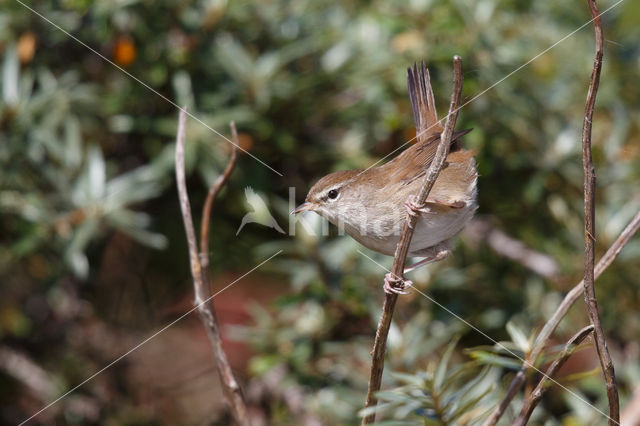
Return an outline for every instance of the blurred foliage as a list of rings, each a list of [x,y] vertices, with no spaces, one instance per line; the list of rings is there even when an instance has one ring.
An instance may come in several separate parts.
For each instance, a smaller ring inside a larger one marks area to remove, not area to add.
[[[486,380],[490,369],[479,370],[477,363],[472,362],[461,364],[453,368],[449,365],[455,346],[455,341],[448,345],[437,364],[430,365],[428,371],[419,371],[414,374],[394,374],[395,378],[406,384],[390,391],[379,391],[380,404],[377,408],[372,407],[365,409],[360,414],[364,416],[372,412],[382,412],[393,410],[394,416],[398,419],[405,418],[412,414],[422,418],[418,421],[388,421],[379,423],[390,425],[410,425],[414,424],[429,425],[459,425],[472,424],[478,420],[491,405],[486,405],[485,397],[491,392],[491,380]],[[494,405],[497,401],[491,401]]]
[[[215,274],[247,270],[280,248],[285,252],[259,270],[290,284],[288,291],[269,306],[252,304],[252,324],[234,328],[234,336],[251,344],[254,351],[245,379],[259,382],[276,368],[287,367],[283,386],[298,386],[304,413],[328,424],[356,424],[366,390],[370,349],[381,306],[383,269],[357,252],[363,248],[345,236],[321,237],[324,224],[311,214],[292,226],[294,237],[250,223],[235,237],[246,207],[243,188],[250,187],[265,200],[281,226],[296,200],[289,200],[289,187],[297,188],[297,202],[319,176],[338,169],[368,167],[414,136],[404,70],[415,61],[425,60],[431,71],[437,104],[443,114],[449,98],[452,55],[462,55],[465,64],[464,105],[458,128],[473,128],[464,143],[478,153],[480,214],[488,215],[509,235],[557,260],[564,274],[553,283],[477,244],[461,238],[454,256],[445,262],[414,272],[411,279],[450,313],[416,293],[400,299],[390,335],[383,389],[385,420],[402,422],[472,424],[501,397],[520,363],[455,317],[452,312],[521,355],[535,334],[582,272],[582,177],[580,131],[593,54],[593,33],[588,25],[510,76],[511,72],[591,19],[584,2],[493,0],[436,2],[432,0],[315,2],[308,0],[262,2],[65,0],[33,2],[32,7],[94,50],[88,49],[17,2],[5,1],[0,12],[1,103],[0,108],[0,270],[3,296],[0,302],[0,335],[4,344],[20,349],[53,374],[61,390],[81,381],[116,357],[79,342],[78,326],[97,323],[133,334],[161,326],[178,299],[189,297],[188,262],[173,182],[173,143],[177,115],[174,104],[185,105],[199,120],[188,120],[186,160],[196,220],[207,189],[224,167],[230,146],[210,129],[226,134],[230,119],[238,122],[241,146],[284,176],[280,176],[245,154],[216,205],[212,227],[212,266]],[[597,176],[597,249],[602,254],[640,207],[640,87],[636,84],[640,53],[640,4],[627,0],[603,16],[607,48],[594,121],[594,154]],[[618,375],[623,406],[640,380],[640,282],[640,243],[636,238],[598,282],[598,296]],[[119,365],[105,372],[110,397],[88,385],[75,393],[101,401],[98,417],[69,409],[54,417],[65,423],[182,423],[177,419],[148,409],[125,379],[127,369]],[[599,414],[556,387],[535,411],[534,422],[548,424],[600,424]],[[606,395],[589,349],[566,380],[571,389],[605,411]],[[3,421],[20,421],[47,401],[27,404],[18,396],[29,392],[10,376],[0,375]],[[298,424],[302,415],[274,400],[266,403],[265,413],[273,424]],[[588,320],[579,302],[561,325],[552,344],[560,344]],[[366,254],[387,267],[392,259],[365,250]],[[504,418],[505,425],[517,413],[518,399]],[[615,3],[600,1],[601,11]],[[434,398],[445,398],[437,409]]]

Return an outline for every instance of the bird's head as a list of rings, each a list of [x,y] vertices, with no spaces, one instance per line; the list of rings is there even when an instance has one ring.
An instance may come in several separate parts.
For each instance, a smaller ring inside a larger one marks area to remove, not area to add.
[[[361,170],[346,170],[332,173],[321,178],[309,191],[304,203],[299,206],[290,213],[295,214],[305,211],[314,211],[334,223],[341,219],[344,220],[344,216],[359,203],[360,199],[359,188],[359,180]]]

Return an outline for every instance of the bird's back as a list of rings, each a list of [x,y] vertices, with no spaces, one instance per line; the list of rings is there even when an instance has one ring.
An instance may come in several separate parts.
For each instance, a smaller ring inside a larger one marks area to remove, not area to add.
[[[361,180],[369,183],[384,195],[374,198],[385,202],[384,216],[394,218],[384,224],[390,237],[376,238],[372,235],[351,235],[356,239],[369,248],[393,256],[398,240],[401,227],[406,218],[404,203],[411,196],[417,195],[423,182],[423,177],[435,157],[443,127],[438,118],[428,71],[423,64],[408,70],[409,91],[417,135],[416,142],[395,158],[384,165],[361,172],[363,176]],[[477,179],[476,165],[472,151],[463,149],[461,138],[471,130],[464,130],[454,133],[450,150],[445,163],[427,199],[429,212],[421,214],[415,229],[410,248],[410,255],[418,256],[425,250],[451,238],[457,234],[471,218],[476,209]]]

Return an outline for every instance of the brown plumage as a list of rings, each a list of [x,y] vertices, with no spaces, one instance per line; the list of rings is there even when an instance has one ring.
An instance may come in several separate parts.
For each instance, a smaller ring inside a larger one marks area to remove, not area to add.
[[[418,193],[424,175],[434,158],[443,128],[438,119],[428,71],[423,65],[409,70],[409,93],[418,137],[418,141],[388,163],[364,170],[349,170],[332,173],[319,180],[309,191],[305,203],[296,209],[295,213],[306,210],[314,211],[345,230],[352,237],[368,248],[389,255],[393,255],[398,241],[402,224],[406,217],[405,203],[409,197]],[[425,211],[421,212],[411,243],[409,256],[430,256],[437,252],[447,249],[448,240],[457,234],[471,218],[476,208],[476,185],[477,175],[473,152],[462,148],[460,139],[471,130],[465,130],[454,133],[451,149],[445,164],[429,195]]]

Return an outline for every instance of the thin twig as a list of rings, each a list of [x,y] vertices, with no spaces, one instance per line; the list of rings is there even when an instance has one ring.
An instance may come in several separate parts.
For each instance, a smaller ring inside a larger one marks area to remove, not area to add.
[[[186,113],[182,109],[179,116],[179,121],[176,140],[176,146],[175,163],[177,187],[181,211],[187,239],[191,269],[194,281],[201,281],[200,264],[198,260],[198,252],[189,198],[186,186],[186,181],[184,165],[185,129],[186,125]]]
[[[208,234],[210,210],[215,197],[231,172],[235,163],[235,154],[230,161],[231,167],[227,167],[218,188],[214,191],[210,190],[204,207],[209,210],[207,216],[203,217],[201,231],[203,231],[206,226],[206,234],[201,232],[201,236],[205,242],[206,251],[199,256],[186,183],[184,163],[185,129],[187,115],[185,109],[181,109],[176,141],[176,179],[181,211],[187,239],[191,271],[194,285],[195,303],[204,326],[212,348],[226,401],[230,407],[232,415],[238,425],[249,425],[247,408],[239,385],[233,374],[222,346],[222,341],[212,302],[202,303],[211,298],[211,291],[208,273],[208,267],[204,267],[201,259],[206,258],[204,264],[208,266]],[[219,178],[214,185],[220,181]]]
[[[218,194],[230,176],[235,166],[237,159],[239,142],[235,122],[231,121],[230,126],[232,134],[233,145],[231,157],[224,171],[214,182],[209,189],[208,194],[203,207],[202,214],[202,219],[200,239],[200,261],[203,269],[207,269],[209,262],[209,228],[211,212],[214,202]]]
[[[458,114],[461,95],[463,78],[462,71],[462,59],[458,56],[454,56],[453,60],[454,74],[452,95],[446,122],[435,156],[424,178],[422,186],[415,200],[416,205],[424,204],[444,164],[450,148],[453,133]],[[374,406],[378,403],[375,394],[380,389],[384,365],[384,359],[387,338],[398,294],[385,294],[381,317],[377,329],[373,348],[369,383],[365,408]],[[417,218],[417,216],[407,214],[401,233],[394,257],[392,273],[395,277],[402,277],[405,263]],[[369,424],[375,422],[375,412],[363,417],[362,424]]]
[[[592,124],[595,102],[599,84],[603,52],[603,34],[601,21],[595,0],[589,0],[589,6],[593,19],[595,31],[595,57],[588,91],[583,124],[582,140],[583,154],[584,184],[585,250],[584,293],[588,314],[594,327],[595,343],[606,385],[609,407],[609,425],[619,424],[619,405],[618,394],[613,363],[607,345],[600,319],[594,285],[595,241],[595,184],[596,178],[592,158],[591,142]]]
[[[27,388],[33,396],[45,402],[55,398],[60,393],[59,384],[54,380],[54,376],[39,365],[27,355],[5,345],[0,345],[0,370]],[[97,422],[101,408],[100,399],[82,395],[75,395],[65,399],[65,403],[62,407],[58,406],[52,408],[40,422],[48,424],[54,423],[54,419],[60,411],[78,418],[82,418],[89,422]]]
[[[48,401],[57,396],[59,392],[59,387],[54,381],[51,374],[37,364],[25,354],[21,353],[16,350],[4,345],[0,345],[0,370],[25,386],[35,395],[43,401]]]
[[[504,397],[498,405],[494,409],[488,418],[483,422],[482,426],[494,426],[502,416],[513,399],[520,389],[526,382],[526,369],[524,365],[512,380]]]
[[[546,323],[534,342],[531,352],[528,354],[526,366],[530,368],[535,362],[546,346],[547,342],[569,310],[580,297],[583,293],[584,287],[584,282],[580,280],[566,295],[552,316]],[[598,279],[601,275],[614,261],[618,255],[640,228],[640,211],[638,211],[634,217],[609,248],[596,265],[594,278]],[[512,399],[525,382],[525,375],[519,372],[510,384],[509,390],[504,398],[482,425],[487,426],[495,425],[501,417]]]
[[[547,341],[559,324],[570,308],[579,298],[583,291],[585,281],[581,281],[570,290],[565,297],[552,316],[547,322],[536,339],[531,355],[531,360],[535,360],[539,356]],[[599,278],[604,271],[612,264],[621,251],[640,228],[640,211],[638,211],[634,217],[621,233],[616,240],[598,262],[595,268],[594,275],[595,279]]]
[[[553,281],[557,280],[559,273],[559,267],[556,261],[551,256],[537,251],[527,246],[516,238],[512,237],[493,224],[490,219],[478,217],[476,217],[466,226],[463,232],[464,236],[475,242],[484,242],[495,252],[499,255],[514,261],[543,277]]]
[[[539,382],[535,389],[531,393],[524,402],[520,413],[518,417],[512,424],[512,426],[522,426],[526,425],[533,411],[542,398],[544,394],[549,387],[549,379],[554,376],[557,372],[564,364],[572,354],[576,348],[594,329],[594,325],[590,325],[583,328],[570,339],[557,359],[553,362]]]
[[[594,268],[595,250],[594,252],[595,176],[591,154],[591,129],[596,96],[598,88],[603,54],[603,35],[600,17],[595,0],[588,0],[594,24],[595,34],[595,53],[593,69],[590,81],[583,124],[583,164],[585,175],[585,278],[568,293],[554,314],[547,322],[535,341],[533,349],[527,358],[528,365],[535,362],[549,338],[569,309],[584,291],[588,311],[592,323],[595,327],[595,335],[596,347],[605,378],[609,403],[609,424],[619,424],[619,405],[614,368],[606,344],[597,309],[597,301],[595,297],[595,280],[613,261],[619,252],[640,227],[640,211],[634,218]],[[495,425],[515,394],[506,394],[505,399],[496,408],[482,426]],[[521,378],[515,377],[510,386],[519,389],[525,381]]]

